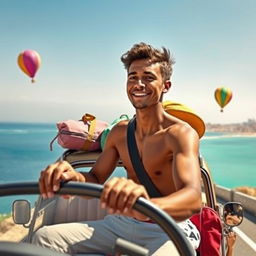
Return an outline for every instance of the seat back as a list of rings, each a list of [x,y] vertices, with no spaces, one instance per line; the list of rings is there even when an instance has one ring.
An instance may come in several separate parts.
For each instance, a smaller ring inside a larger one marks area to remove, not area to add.
[[[82,221],[89,220],[95,220],[102,219],[106,216],[107,212],[106,209],[101,208],[99,203],[99,199],[97,198],[88,199],[76,196],[73,196],[73,197],[69,199],[65,199],[61,197],[58,197],[56,205],[56,209],[55,214],[53,221],[53,224],[72,222]]]

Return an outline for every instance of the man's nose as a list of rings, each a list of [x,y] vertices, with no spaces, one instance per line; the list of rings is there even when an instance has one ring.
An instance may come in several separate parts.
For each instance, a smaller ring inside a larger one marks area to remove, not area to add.
[[[146,86],[144,82],[140,79],[139,79],[136,85],[140,88],[143,87],[144,88]]]

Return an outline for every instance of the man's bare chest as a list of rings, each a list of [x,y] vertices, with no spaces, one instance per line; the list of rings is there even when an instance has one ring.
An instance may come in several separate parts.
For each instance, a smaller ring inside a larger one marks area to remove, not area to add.
[[[159,186],[164,185],[166,182],[170,186],[171,179],[172,173],[172,163],[173,159],[172,152],[165,148],[164,142],[154,143],[147,142],[145,143],[138,143],[139,156],[149,177],[157,184],[159,183]],[[119,146],[119,155],[127,171],[128,176],[131,178],[136,179],[136,173],[131,162],[129,154],[127,145],[121,144],[125,146]]]

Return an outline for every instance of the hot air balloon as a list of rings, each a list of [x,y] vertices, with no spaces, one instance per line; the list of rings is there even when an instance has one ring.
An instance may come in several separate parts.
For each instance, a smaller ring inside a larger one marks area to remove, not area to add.
[[[225,87],[220,87],[215,90],[215,98],[217,102],[221,108],[221,110],[219,111],[223,112],[223,108],[231,101],[232,97],[232,92],[229,88]]]
[[[32,50],[26,50],[19,54],[18,59],[18,64],[21,70],[27,75],[32,78],[31,81],[34,82],[35,82],[34,77],[36,73],[40,66],[41,62],[41,58],[39,54],[36,51]]]

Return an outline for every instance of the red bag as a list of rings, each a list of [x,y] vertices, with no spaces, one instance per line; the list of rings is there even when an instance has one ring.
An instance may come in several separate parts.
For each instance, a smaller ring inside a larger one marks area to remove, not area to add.
[[[52,145],[55,140],[58,139],[58,144],[64,148],[78,150],[91,151],[95,151],[100,149],[100,138],[101,134],[105,128],[109,126],[107,122],[96,119],[93,115],[89,114],[85,114],[82,118],[83,119],[78,121],[74,120],[70,120],[62,121],[57,123],[57,127],[59,131],[56,137],[51,141],[50,146],[50,150],[52,150]]]
[[[220,251],[222,236],[222,227],[221,220],[217,212],[211,208],[209,207],[203,207],[200,213],[198,214],[193,215],[190,219],[200,232],[201,240],[200,245],[197,249],[197,250],[200,254],[200,256],[221,256]]]

